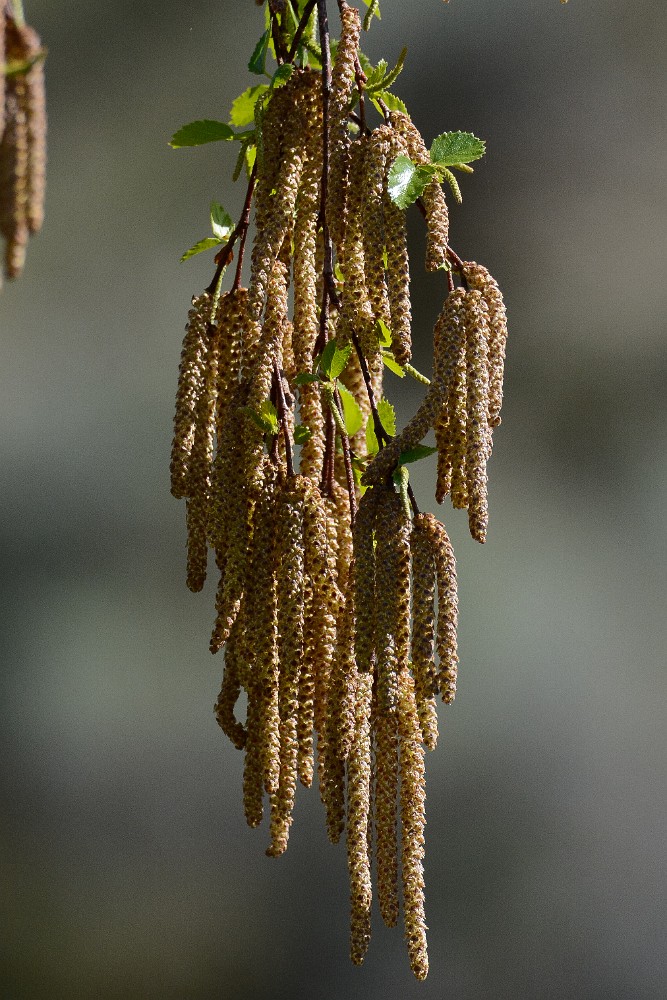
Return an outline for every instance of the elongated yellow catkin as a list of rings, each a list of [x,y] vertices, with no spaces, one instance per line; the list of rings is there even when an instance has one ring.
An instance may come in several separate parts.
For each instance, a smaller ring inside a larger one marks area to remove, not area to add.
[[[435,602],[436,569],[433,545],[428,529],[428,516],[420,513],[414,519],[411,540],[412,572],[412,619],[411,660],[415,686],[415,698],[422,736],[427,749],[434,750],[437,743],[438,734],[435,692],[437,691],[436,670],[434,658]]]
[[[411,344],[411,330],[410,281],[405,214],[391,200],[385,190],[383,197],[387,263],[387,281],[390,310],[392,340],[391,345],[395,360],[401,365],[408,363],[412,355]]]
[[[188,491],[187,516],[188,538],[187,583],[190,590],[196,592],[202,589],[207,575],[208,531],[209,510],[211,499],[211,482],[214,441],[220,336],[218,327],[208,327],[208,342],[204,366],[204,378],[195,413],[195,432],[188,475]]]
[[[201,295],[193,298],[181,354],[174,422],[174,431],[171,455],[171,491],[173,496],[180,498],[188,495],[188,483],[191,451],[194,443],[197,403],[204,384],[209,334],[209,324],[211,305],[210,296],[205,292]]]
[[[359,11],[343,2],[340,6],[341,22],[341,33],[333,64],[329,113],[329,179],[327,191],[326,216],[332,238],[336,247],[341,245],[346,224],[348,175],[350,163],[350,140],[347,120],[351,105],[351,98],[355,80],[355,65],[361,29],[361,21]]]
[[[379,490],[375,522],[376,544],[375,558],[377,567],[375,587],[376,601],[376,641],[379,708],[381,712],[394,710],[397,704],[398,674],[407,667],[408,659],[410,607],[410,550],[409,545],[411,522],[404,511],[401,498],[392,488]]]
[[[28,136],[25,109],[25,78],[19,75],[8,79],[6,85],[5,108],[6,121],[0,149],[0,230],[5,240],[4,272],[7,278],[12,279],[19,277],[23,270],[29,233],[27,216],[28,194]]]
[[[347,820],[347,850],[351,900],[351,928],[350,951],[352,962],[358,965],[363,962],[370,940],[370,920],[372,893],[368,840],[371,770],[371,712],[373,680],[371,674],[359,674],[357,678],[355,736],[347,767],[348,795]]]
[[[376,596],[376,560],[374,544],[374,534],[379,492],[373,489],[367,491],[362,498],[358,510],[353,532],[355,567],[354,587],[356,623],[355,644],[355,655],[359,672],[369,672],[374,665],[376,642],[375,630],[377,601]]]
[[[437,676],[438,685],[443,701],[447,704],[453,701],[455,697],[458,668],[457,633],[458,613],[458,601],[456,565],[452,546],[444,525],[431,514],[421,514],[419,518],[418,535],[423,534],[430,542],[435,560],[438,594],[438,611],[436,633],[436,645],[439,661]]]
[[[438,465],[436,491],[436,500],[440,504],[446,495],[453,491],[455,482],[458,496],[461,484],[465,484],[465,415],[466,411],[465,362],[465,311],[466,291],[461,287],[449,294],[435,327],[434,336],[434,368],[436,377],[446,383],[447,388],[435,422],[436,444],[438,448]]]
[[[239,661],[240,650],[237,632],[237,623],[232,631],[225,653],[225,660],[222,684],[220,692],[215,708],[216,717],[218,724],[236,748],[241,750],[245,748],[247,736],[245,726],[235,718],[235,706],[241,691],[240,673],[241,669]]]
[[[42,227],[44,216],[45,181],[46,159],[46,134],[47,126],[43,55],[40,38],[34,30],[27,25],[21,25],[16,29],[20,32],[23,57],[26,61],[35,60],[28,70],[25,77],[24,106],[26,120],[28,152],[27,195],[27,223],[31,234],[37,233]]]
[[[487,345],[489,332],[488,325],[488,308],[481,292],[476,290],[470,290],[466,298],[465,307],[466,347],[466,465],[469,524],[471,536],[481,543],[485,542],[488,523],[487,482],[486,465],[489,448],[490,430],[488,424],[489,402],[489,378]]]
[[[405,935],[412,972],[419,981],[425,979],[428,973],[428,962],[424,905],[424,884],[423,861],[425,850],[425,776],[424,753],[416,708],[413,681],[408,671],[402,671],[399,683],[400,797],[401,827],[401,853]]]
[[[394,927],[398,919],[398,872],[397,815],[399,763],[398,758],[398,711],[386,712],[376,705],[373,721],[375,740],[375,818],[378,895],[381,916],[387,926]]]
[[[298,745],[299,680],[303,655],[304,577],[303,520],[307,484],[300,476],[286,482],[279,499],[278,526],[278,565],[277,582],[280,678],[279,685],[280,741],[280,775],[278,791],[271,800],[271,843],[266,853],[276,857],[286,851],[297,781]]]
[[[387,326],[391,327],[391,318],[388,291],[385,274],[384,251],[386,240],[385,220],[383,206],[383,195],[392,137],[391,129],[382,125],[372,133],[368,140],[363,187],[361,210],[361,221],[364,258],[365,281],[373,314],[375,320],[381,319]]]
[[[465,262],[463,272],[469,286],[480,291],[483,295],[489,311],[488,365],[489,369],[489,426],[492,428],[500,424],[500,412],[502,404],[504,369],[507,335],[507,319],[503,296],[497,283],[485,267],[474,262]]]

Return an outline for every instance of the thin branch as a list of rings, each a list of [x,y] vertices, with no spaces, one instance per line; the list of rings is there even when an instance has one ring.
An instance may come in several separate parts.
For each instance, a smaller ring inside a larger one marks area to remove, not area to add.
[[[293,443],[289,429],[288,414],[288,406],[285,394],[283,379],[283,374],[278,364],[277,359],[274,359],[273,377],[279,421],[281,425],[285,444],[285,451],[287,471],[288,477],[293,477],[295,473],[293,457]]]
[[[318,0],[309,0],[305,8],[295,34],[286,59],[287,62],[293,62],[303,35],[308,26],[311,14]]]
[[[256,180],[257,166],[256,161],[253,166],[249,180],[244,204],[240,220],[224,247],[216,255],[215,260],[217,267],[212,281],[206,290],[210,294],[214,294],[223,271],[231,262],[233,258],[233,247],[240,236],[242,241],[239,253],[239,259],[233,290],[237,290],[240,286],[243,257],[250,216],[251,204]]]

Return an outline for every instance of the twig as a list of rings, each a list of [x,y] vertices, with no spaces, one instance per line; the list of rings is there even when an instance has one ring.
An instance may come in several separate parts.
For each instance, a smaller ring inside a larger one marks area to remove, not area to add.
[[[212,281],[206,290],[210,294],[214,294],[223,271],[231,262],[233,258],[233,247],[240,236],[242,241],[239,253],[239,258],[233,290],[237,291],[240,286],[243,257],[250,216],[251,205],[256,179],[257,165],[255,161],[250,176],[243,209],[239,222],[225,245],[216,255],[215,260],[217,267]]]
[[[293,458],[293,445],[289,429],[288,418],[288,407],[285,395],[283,380],[283,374],[279,367],[277,359],[274,359],[273,378],[277,405],[278,417],[282,428],[285,445],[285,451],[287,471],[288,477],[293,477],[295,473]]]
[[[318,0],[309,0],[304,10],[285,61],[292,63],[295,57],[302,37],[307,27],[312,12]]]

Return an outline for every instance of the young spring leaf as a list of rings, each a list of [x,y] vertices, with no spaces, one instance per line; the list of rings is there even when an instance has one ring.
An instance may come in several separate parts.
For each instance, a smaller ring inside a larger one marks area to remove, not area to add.
[[[379,445],[375,430],[373,415],[369,413],[366,426],[366,445],[368,456],[372,457],[378,453],[379,449]]]
[[[354,436],[361,428],[363,424],[363,414],[353,394],[343,386],[339,384],[338,388],[340,394],[343,411],[343,417],[348,437]]]
[[[291,76],[294,68],[292,64],[286,62],[277,68],[272,78],[270,86],[272,88],[282,86]]]
[[[204,251],[220,245],[225,241],[216,237],[208,237],[198,242],[181,256],[180,261],[183,262]]]
[[[407,108],[404,102],[394,94],[387,90],[383,90],[370,97],[377,110],[381,113],[383,112],[378,101],[382,101],[390,111],[398,111],[407,115]]]
[[[210,217],[213,234],[221,241],[227,240],[234,228],[234,224],[232,220],[221,204],[213,201],[210,208]]]
[[[434,139],[430,151],[430,156],[432,162],[444,167],[452,166],[460,163],[464,164],[482,157],[485,153],[485,143],[477,138],[471,133],[458,131],[444,133]]]
[[[319,375],[307,372],[303,372],[298,374],[294,380],[294,384],[298,386],[317,382],[321,381]]]
[[[169,144],[173,148],[179,148],[191,146],[196,146],[216,141],[228,141],[235,138],[234,132],[227,124],[213,120],[198,120],[185,125],[174,134]]]
[[[266,64],[266,58],[271,38],[271,31],[267,28],[260,38],[256,45],[248,64],[249,71],[257,75],[264,75]]]
[[[396,432],[396,415],[394,406],[384,396],[378,403],[377,408],[381,423],[386,433],[390,436],[395,436]]]
[[[399,465],[404,465],[415,462],[431,455],[437,452],[437,448],[422,445],[418,445],[401,453],[399,460]]]
[[[258,84],[247,89],[233,101],[230,114],[230,124],[239,127],[254,123],[254,111],[256,102],[270,87],[266,84]]]
[[[330,366],[329,377],[332,379],[338,378],[342,373],[348,364],[352,351],[352,345],[347,345],[340,350],[337,346]]]
[[[390,330],[381,318],[378,318],[375,324],[374,331],[378,339],[380,346],[384,348],[387,348],[391,346],[392,339]]]
[[[426,168],[416,166],[405,154],[400,154],[393,162],[388,175],[388,192],[391,199],[399,208],[405,209],[422,195],[426,186],[431,180],[432,172]]]
[[[258,412],[248,406],[244,406],[239,409],[247,416],[264,432],[275,436],[278,432],[278,421],[276,407],[268,399],[263,401]]]
[[[294,444],[301,445],[308,441],[312,435],[312,431],[307,426],[299,424],[294,428]]]
[[[366,83],[364,89],[368,93],[375,88],[381,86],[384,80],[388,67],[386,60],[380,59],[378,63],[367,76]]]
[[[400,378],[405,378],[405,370],[395,360],[393,353],[390,351],[382,351],[382,359],[385,366]]]

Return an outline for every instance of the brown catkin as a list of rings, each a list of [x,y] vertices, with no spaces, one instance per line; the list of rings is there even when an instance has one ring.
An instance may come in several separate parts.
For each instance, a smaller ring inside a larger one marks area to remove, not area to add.
[[[471,536],[481,543],[485,541],[488,522],[487,483],[486,465],[490,430],[488,426],[489,396],[487,343],[488,339],[488,308],[481,292],[476,290],[470,290],[466,298],[465,311],[466,341],[466,465],[469,524]]]
[[[5,108],[6,120],[2,141],[0,145],[0,230],[5,240],[5,256],[4,267],[6,278],[13,279],[19,277],[23,269],[29,233],[27,214],[28,198],[28,134],[25,107],[25,76],[19,75],[8,79],[6,83]]]
[[[507,318],[503,297],[497,283],[485,267],[474,262],[465,262],[463,272],[469,286],[482,292],[488,308],[489,316],[488,362],[489,372],[489,426],[493,428],[501,423],[500,413],[502,404],[504,369],[507,335]]]
[[[307,485],[301,476],[286,481],[279,499],[277,531],[278,541],[278,564],[277,581],[280,679],[279,684],[280,744],[280,777],[278,790],[271,801],[271,843],[266,853],[277,857],[286,850],[297,782],[298,744],[299,680],[303,655],[304,581],[303,515]]]
[[[375,320],[381,319],[387,326],[391,327],[391,318],[387,286],[385,274],[384,253],[386,242],[385,219],[383,207],[383,196],[387,166],[391,145],[391,130],[385,126],[381,126],[372,133],[368,141],[368,148],[365,161],[366,169],[363,181],[363,189],[361,211],[361,219],[364,259],[365,281],[373,314]]]
[[[385,189],[383,199],[387,262],[387,281],[391,319],[392,349],[395,359],[401,365],[408,363],[411,357],[411,331],[410,280],[405,213],[392,202]]]
[[[247,736],[245,727],[236,719],[234,711],[241,689],[238,633],[239,629],[236,622],[235,627],[232,631],[225,653],[225,659],[222,685],[215,708],[216,717],[218,724],[236,748],[241,750],[245,748]]]
[[[369,672],[375,663],[376,574],[376,557],[374,545],[374,534],[379,491],[370,488],[361,499],[354,525],[353,538],[355,565],[354,595],[356,619],[355,640],[355,655],[358,671]]]
[[[436,633],[436,645],[439,661],[437,677],[438,685],[443,701],[450,704],[455,698],[458,667],[457,634],[458,614],[458,602],[456,564],[452,546],[444,525],[431,514],[421,514],[419,520],[419,533],[423,533],[429,540],[434,554],[438,592],[438,609]]]
[[[329,177],[327,192],[326,215],[333,242],[337,246],[341,245],[346,224],[347,190],[350,161],[350,139],[347,122],[355,79],[355,65],[361,29],[361,20],[358,11],[343,2],[340,6],[341,20],[341,33],[332,69],[331,93],[329,109]]]
[[[28,150],[27,199],[27,222],[30,233],[35,234],[42,228],[44,213],[46,155],[46,106],[43,58],[40,57],[41,49],[41,41],[36,32],[26,25],[22,25],[19,29],[26,60],[36,59],[25,75],[24,105],[27,129]]]
[[[371,674],[359,674],[357,678],[355,730],[354,742],[348,761],[347,851],[351,899],[351,928],[350,951],[352,962],[358,965],[363,962],[370,940],[370,918],[372,898],[372,891],[368,845],[371,769],[371,740],[370,729],[373,680]]]
[[[386,713],[376,707],[374,718],[375,750],[375,815],[378,898],[382,919],[387,926],[394,927],[398,919],[398,875],[397,820],[398,778],[399,769],[398,754],[398,715],[396,711]]]
[[[413,681],[408,671],[402,671],[399,683],[400,796],[401,828],[401,852],[405,934],[412,972],[419,981],[425,979],[428,973],[428,963],[424,906],[424,884],[423,861],[425,850],[425,776],[424,753],[416,708]]]
[[[408,659],[410,604],[410,562],[409,543],[411,522],[405,513],[400,496],[392,489],[379,489],[375,522],[376,544],[375,558],[377,566],[375,590],[376,597],[375,616],[379,712],[395,710],[397,701],[397,690],[398,673],[407,667]]]
[[[411,660],[415,686],[416,705],[423,739],[427,749],[434,750],[437,743],[438,731],[435,693],[437,689],[434,656],[436,566],[432,540],[429,535],[427,515],[419,514],[414,519],[411,540],[412,570],[412,627]]]
[[[177,389],[173,440],[171,454],[171,492],[174,497],[181,498],[188,495],[188,486],[190,459],[195,436],[196,412],[198,399],[204,385],[208,343],[211,299],[207,292],[193,299],[182,347]]]

